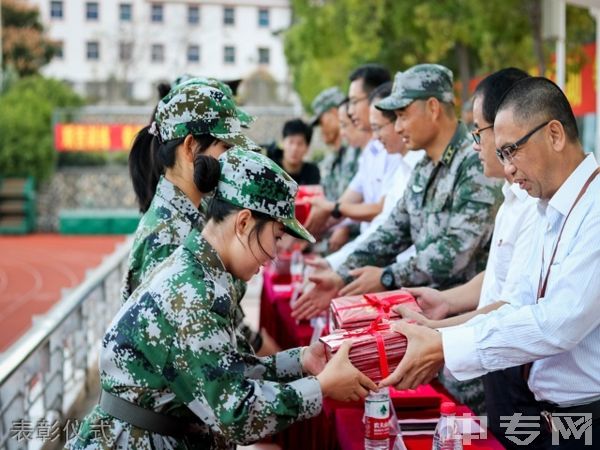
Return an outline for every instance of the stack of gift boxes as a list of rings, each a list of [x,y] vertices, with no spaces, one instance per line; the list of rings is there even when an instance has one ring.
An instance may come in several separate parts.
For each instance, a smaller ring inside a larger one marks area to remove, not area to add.
[[[330,334],[321,338],[321,342],[325,345],[328,358],[335,354],[344,341],[351,340],[352,344],[349,354],[350,359],[354,366],[374,381],[379,382],[389,374],[397,365],[405,354],[407,342],[405,336],[393,330],[392,325],[394,320],[400,319],[399,315],[394,311],[394,307],[401,304],[421,313],[421,311],[413,296],[405,291],[400,290],[381,293],[342,297],[334,299],[331,304],[330,317]]]

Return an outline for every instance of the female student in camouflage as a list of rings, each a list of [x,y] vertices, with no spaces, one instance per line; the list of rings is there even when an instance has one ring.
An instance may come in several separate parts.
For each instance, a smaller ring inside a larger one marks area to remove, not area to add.
[[[326,365],[322,344],[280,352],[274,356],[261,358],[240,351],[236,340],[234,313],[239,298],[233,284],[236,279],[249,280],[275,253],[277,242],[285,233],[310,241],[315,240],[295,219],[293,202],[298,186],[280,167],[262,155],[236,148],[222,155],[216,170],[216,191],[208,212],[209,220],[202,233],[195,228],[179,248],[156,268],[127,301],[113,321],[103,339],[100,361],[102,392],[100,403],[84,420],[77,435],[66,446],[72,449],[146,449],[157,448],[180,449],[234,449],[236,444],[248,443],[277,432],[294,422],[317,415],[321,409],[323,398],[328,396],[338,400],[358,400],[376,385],[351,365],[348,359],[348,343]]]
[[[136,231],[121,294],[123,304],[155,266],[171,254],[186,238],[194,227],[202,229],[206,223],[205,214],[200,206],[210,189],[206,184],[206,171],[211,158],[218,158],[227,148],[237,144],[258,148],[255,144],[241,133],[241,128],[253,121],[252,117],[237,107],[225,85],[217,80],[206,78],[189,78],[172,89],[170,93],[160,100],[155,112],[153,124],[141,130],[133,144],[129,160],[130,172],[140,207],[144,214]],[[240,308],[237,312],[240,331],[257,352],[263,344],[261,335],[253,331],[243,323],[243,313]],[[237,284],[241,293],[245,292],[245,283],[241,282]]]

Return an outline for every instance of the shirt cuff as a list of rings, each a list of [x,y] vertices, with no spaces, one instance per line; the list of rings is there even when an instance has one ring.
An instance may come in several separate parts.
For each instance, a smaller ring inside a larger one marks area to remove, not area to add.
[[[301,353],[301,347],[279,352],[276,355],[276,371],[278,379],[293,378],[297,378],[303,376],[300,357]]]
[[[316,377],[310,376],[292,382],[287,385],[295,390],[301,400],[301,406],[300,413],[298,416],[298,420],[305,420],[317,416],[321,411],[323,404],[323,398],[320,384]]]
[[[481,364],[476,343],[475,331],[472,327],[464,326],[458,326],[439,329],[442,335],[442,341],[444,354],[445,364],[453,376],[460,381],[467,380],[478,377],[486,373]]]

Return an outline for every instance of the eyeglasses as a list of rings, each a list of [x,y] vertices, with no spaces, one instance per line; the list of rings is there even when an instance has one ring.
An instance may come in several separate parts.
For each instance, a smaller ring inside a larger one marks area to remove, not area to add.
[[[363,101],[368,99],[368,96],[364,96],[366,97],[356,98],[350,98],[348,101],[349,106],[355,107],[354,106]]]
[[[372,133],[377,134],[381,132],[381,130],[382,130],[388,126],[394,123],[395,122],[389,121],[382,125],[372,124],[370,125]]]
[[[476,144],[479,145],[481,144],[481,132],[488,129],[492,129],[493,127],[493,123],[492,125],[482,128],[474,129],[471,133],[473,139]]]
[[[548,120],[533,129],[524,136],[512,144],[506,144],[501,147],[496,149],[496,154],[499,160],[503,165],[507,165],[511,163],[514,157],[514,153],[521,147],[526,144],[532,135],[544,127],[552,121]]]

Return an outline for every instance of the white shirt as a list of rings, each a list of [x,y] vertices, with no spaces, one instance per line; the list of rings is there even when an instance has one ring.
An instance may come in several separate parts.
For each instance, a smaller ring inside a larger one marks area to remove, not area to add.
[[[481,308],[500,300],[508,299],[521,277],[521,272],[519,260],[528,255],[533,227],[537,218],[536,199],[531,197],[517,185],[506,182],[503,187],[504,201],[500,207],[496,216],[494,229],[478,307]]]
[[[598,165],[591,153],[574,171],[549,201],[538,201],[540,215],[531,238],[531,251],[522,268],[524,275],[515,294],[515,304],[508,304],[489,314],[476,317],[462,326],[449,328],[442,333],[445,361],[452,374],[460,380],[469,379],[493,371],[534,361],[529,379],[529,386],[537,399],[553,402],[563,407],[588,403],[600,398],[600,213],[600,175],[593,181],[572,212],[565,226],[548,281],[545,297],[536,302],[537,292],[541,274],[546,272],[542,264],[542,250],[547,264],[565,218],[585,182]]]
[[[364,203],[378,203],[385,194],[384,189],[390,186],[395,172],[402,160],[401,154],[389,154],[379,140],[375,139],[371,139],[361,153],[359,159],[357,172],[351,181],[348,187],[351,190],[361,194]],[[365,231],[369,226],[369,222],[361,222],[361,232]]]
[[[345,245],[337,251],[326,257],[327,262],[335,270],[341,265],[360,243],[367,239],[382,223],[384,223],[398,202],[402,197],[412,171],[415,166],[422,158],[425,153],[422,149],[418,151],[408,151],[405,156],[400,155],[400,162],[396,170],[390,176],[391,183],[385,183],[385,188],[383,194],[385,198],[382,211],[369,223],[364,231],[356,238]],[[416,253],[414,246],[412,246],[400,255],[408,257]]]

